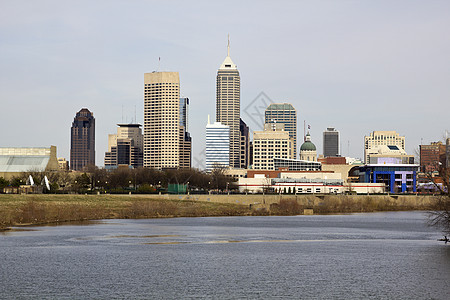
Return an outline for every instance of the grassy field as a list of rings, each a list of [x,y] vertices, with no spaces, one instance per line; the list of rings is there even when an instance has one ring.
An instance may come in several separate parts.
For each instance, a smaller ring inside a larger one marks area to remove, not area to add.
[[[12,195],[0,194],[0,229],[21,225],[32,225],[73,221],[124,218],[194,217],[219,216],[268,215],[294,215],[303,214],[305,209],[313,209],[315,213],[323,214],[365,212],[409,210],[427,210],[432,209],[433,198],[429,197],[417,197],[363,196],[332,196],[318,197],[305,195],[297,198],[285,198],[276,200],[277,196],[268,204],[251,208],[250,205],[243,205],[242,195],[230,196],[234,203],[220,203],[227,198],[213,200],[211,195],[211,202],[188,200],[181,200],[176,196],[160,198],[156,196],[136,195],[48,195],[42,194],[36,195]],[[240,199],[241,204],[236,204],[235,198]]]
[[[15,225],[23,225],[53,223],[88,220],[122,218],[147,218],[170,217],[232,216],[247,215],[253,213],[247,206],[228,204],[187,201],[150,199],[144,196],[132,197],[124,195],[2,195],[0,197],[0,229]]]

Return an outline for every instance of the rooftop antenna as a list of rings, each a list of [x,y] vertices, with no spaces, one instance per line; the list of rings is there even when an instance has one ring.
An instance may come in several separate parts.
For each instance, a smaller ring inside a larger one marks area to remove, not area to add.
[[[227,56],[230,56],[230,36],[228,33],[228,39],[227,52]]]
[[[124,112],[124,107],[122,103],[122,118],[121,119],[123,124],[124,120],[123,122]]]
[[[161,57],[159,57],[158,62],[158,67],[157,71],[158,73],[160,69],[160,65]]]
[[[304,120],[304,143],[306,140],[306,120]]]
[[[136,111],[136,104],[135,106],[135,120],[134,118],[135,124],[137,124]]]

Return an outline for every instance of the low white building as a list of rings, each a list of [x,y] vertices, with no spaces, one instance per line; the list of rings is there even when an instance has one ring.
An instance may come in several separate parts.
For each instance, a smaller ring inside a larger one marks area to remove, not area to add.
[[[239,178],[238,184],[240,193],[268,193],[268,192],[284,194],[338,194],[347,193],[368,194],[385,193],[385,184],[381,183],[345,183],[340,173],[324,172],[299,172],[294,173],[280,173],[277,178],[269,178],[262,174],[255,174],[255,178]]]

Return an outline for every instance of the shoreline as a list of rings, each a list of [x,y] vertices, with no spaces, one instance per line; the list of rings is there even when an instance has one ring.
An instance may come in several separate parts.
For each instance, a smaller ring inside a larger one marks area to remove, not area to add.
[[[432,210],[436,198],[432,196],[400,195],[266,195],[242,195],[238,194],[226,195],[82,195],[60,194],[32,194],[12,195],[0,194],[0,232],[10,231],[14,227],[22,227],[57,224],[72,222],[86,222],[105,219],[133,219],[156,218],[197,217],[233,216],[255,216],[262,215],[273,216],[313,214],[331,214],[418,210],[425,211]]]

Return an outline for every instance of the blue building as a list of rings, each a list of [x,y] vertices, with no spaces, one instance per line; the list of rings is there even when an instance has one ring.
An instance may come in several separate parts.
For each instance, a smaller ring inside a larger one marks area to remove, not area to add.
[[[359,167],[360,182],[371,183],[385,183],[388,192],[393,193],[411,193],[416,192],[416,175],[420,165],[412,164],[370,164]]]

